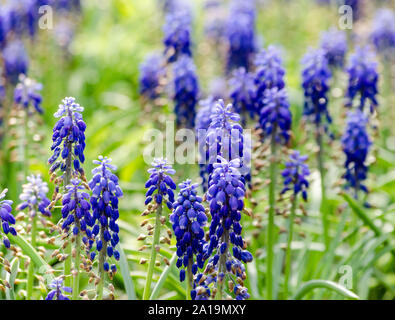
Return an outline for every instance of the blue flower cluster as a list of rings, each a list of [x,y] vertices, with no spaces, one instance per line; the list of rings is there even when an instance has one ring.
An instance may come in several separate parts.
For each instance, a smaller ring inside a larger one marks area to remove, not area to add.
[[[81,112],[85,109],[76,102],[74,97],[66,97],[59,106],[58,111],[53,115],[57,118],[60,118],[54,127],[52,138],[53,143],[51,147],[53,151],[53,155],[49,158],[48,162],[51,166],[50,173],[55,172],[59,167],[61,171],[66,171],[68,166],[71,171],[71,161],[73,161],[74,170],[82,173],[81,163],[84,163],[85,159],[84,155],[85,143],[85,135],[86,125],[82,118]],[[60,155],[62,160],[57,161]]]
[[[41,105],[42,99],[42,95],[38,92],[42,90],[42,84],[37,82],[33,79],[27,78],[23,73],[19,77],[19,82],[16,87],[14,91],[14,102],[17,104],[22,106],[27,109],[31,106],[33,106],[35,110],[39,113],[44,113]]]
[[[193,128],[194,126],[196,113],[195,108],[198,100],[199,90],[198,77],[197,79],[196,68],[193,62],[192,58],[184,55],[179,58],[174,65],[173,73],[174,71],[174,96],[175,108],[174,110],[177,118],[176,122],[178,126]]]
[[[344,5],[350,6],[352,10],[352,17],[354,21],[356,21],[360,19],[362,15],[361,0],[344,0]]]
[[[285,88],[280,90],[276,87],[265,90],[262,102],[262,108],[260,111],[260,116],[259,123],[264,132],[264,136],[274,136],[277,142],[286,144],[289,140],[292,121],[292,115],[290,111],[290,106]]]
[[[346,94],[347,100],[346,106],[352,107],[354,99],[359,96],[359,104],[358,108],[363,111],[367,100],[370,102],[370,112],[373,113],[378,104],[376,97],[378,93],[378,81],[379,77],[377,68],[378,66],[374,53],[367,47],[357,47],[355,53],[350,57],[350,61],[347,70],[349,77],[348,89]]]
[[[236,112],[243,116],[243,124],[246,121],[245,116],[248,113],[253,120],[256,113],[255,105],[256,97],[256,90],[254,81],[254,77],[251,73],[247,72],[245,68],[241,67],[233,71],[232,76],[229,81],[230,93],[230,97],[234,108]]]
[[[371,39],[376,48],[377,52],[382,55],[388,60],[395,55],[395,16],[394,12],[390,9],[379,9],[376,13],[374,18],[373,29],[371,35]]]
[[[227,69],[228,72],[235,68],[243,67],[247,70],[249,70],[252,57],[255,52],[255,5],[253,0],[232,0],[228,20],[226,24],[226,36],[228,44]]]
[[[329,81],[332,75],[329,66],[324,50],[320,49],[314,50],[310,49],[305,55],[302,60],[304,67],[302,73],[302,85],[303,87],[305,100],[304,105],[304,115],[310,119],[314,123],[318,126],[323,123],[323,116],[329,124],[332,120],[329,113],[328,106]],[[326,129],[326,124],[323,125]]]
[[[8,190],[4,189],[0,194],[0,220],[2,228],[2,233],[0,228],[0,239],[2,239],[3,243],[4,244],[6,248],[10,248],[10,240],[5,236],[9,233],[15,236],[17,235],[15,228],[11,226],[14,225],[16,221],[13,215],[12,214],[12,209],[11,204],[12,206],[13,201],[4,199]]]
[[[57,278],[56,278],[47,286],[52,289],[48,294],[45,300],[71,300],[67,296],[67,294],[72,292],[72,289],[69,287],[63,286],[63,281],[65,280],[61,277]]]
[[[194,276],[197,272],[198,268],[203,268],[204,263],[203,254],[203,247],[205,243],[204,236],[205,234],[203,228],[207,221],[205,210],[202,204],[202,198],[197,195],[197,184],[192,184],[191,180],[187,180],[179,185],[180,190],[176,200],[173,204],[173,212],[170,217],[170,219],[177,242],[176,246],[178,259],[176,264],[178,268],[182,268],[180,271],[180,280],[184,282],[185,276],[185,268],[188,268]]]
[[[346,52],[347,54],[347,38],[345,32],[338,30],[332,27],[330,30],[322,33],[321,40],[321,47],[324,51],[330,67],[333,68],[342,68],[344,67]]]
[[[27,208],[29,209],[29,214],[30,212],[35,216],[37,210],[45,216],[51,216],[51,213],[48,208],[50,201],[47,197],[47,194],[49,190],[47,183],[43,181],[40,175],[32,175],[27,177],[28,183],[23,185],[23,191],[19,197],[22,202],[18,205],[17,210],[23,210]]]
[[[154,100],[159,97],[159,91],[161,78],[165,75],[165,69],[163,68],[161,55],[155,53],[149,55],[140,65],[140,74],[139,78],[140,88],[140,94],[147,98],[147,99]]]
[[[205,22],[204,31],[207,38],[211,40],[214,44],[219,45],[222,41],[225,34],[226,26],[226,21],[223,3],[217,0],[207,0],[204,5],[205,17],[206,17]]]
[[[309,183],[307,179],[310,174],[309,168],[307,164],[305,163],[308,158],[307,156],[301,155],[299,151],[294,151],[290,156],[285,168],[282,172],[282,175],[284,179],[284,187],[281,192],[282,194],[290,190],[293,186],[293,192],[295,196],[301,192],[302,194],[302,198],[307,202],[307,188],[309,187]]]
[[[242,227],[240,223],[241,217],[241,212],[244,208],[245,187],[243,178],[239,170],[241,164],[239,159],[228,161],[218,155],[218,162],[213,164],[214,169],[209,184],[209,188],[206,194],[209,205],[212,218],[209,231],[210,240],[205,252],[206,256],[211,256],[206,267],[207,272],[217,268],[217,277],[214,281],[222,283],[224,281],[225,273],[232,274],[237,278],[236,282],[242,285],[245,278],[244,269],[242,267],[241,260],[245,263],[251,262],[253,258],[250,252],[245,249],[245,244],[241,235]],[[236,290],[236,299],[244,299],[250,297],[243,286],[242,290]],[[196,290],[193,295],[197,294]]]
[[[365,164],[366,159],[371,145],[371,141],[367,132],[367,128],[368,118],[358,109],[354,112],[350,112],[348,113],[346,129],[341,140],[343,150],[346,156],[345,166],[346,170],[344,177],[347,182],[347,187],[351,187],[355,189],[356,194],[360,190],[367,192],[366,186],[362,184],[363,180],[366,180],[368,168]]]
[[[4,70],[6,79],[13,85],[14,85],[18,82],[18,78],[20,74],[27,74],[29,62],[29,59],[22,41],[18,40],[14,40],[9,42],[8,42],[2,52],[2,56],[4,61]]]
[[[174,62],[182,55],[192,56],[191,47],[191,15],[189,11],[186,7],[183,6],[175,10],[167,13],[165,23],[163,28],[164,34],[164,38],[163,42],[165,47],[165,55],[168,62]]]
[[[174,200],[174,194],[173,190],[176,190],[176,185],[170,175],[175,174],[175,170],[168,164],[166,159],[159,158],[152,161],[152,168],[148,169],[148,173],[150,173],[150,176],[145,185],[148,190],[146,194],[145,206],[152,202],[153,199],[155,203],[161,205],[165,201],[169,209],[172,209],[173,204]]]
[[[119,241],[119,227],[117,223],[119,216],[118,205],[119,199],[123,194],[118,182],[118,177],[112,171],[116,170],[115,166],[111,164],[112,160],[110,158],[99,156],[98,160],[92,162],[98,166],[92,170],[93,177],[89,182],[89,186],[92,191],[90,202],[92,206],[92,237],[95,238],[96,246],[96,251],[110,257],[114,256],[115,260],[119,260],[120,256],[119,252],[115,249]],[[103,266],[106,272],[110,270],[115,274],[116,268],[115,264],[110,265],[104,258],[104,261],[99,261]],[[91,252],[91,259],[93,260],[95,256],[95,252]]]
[[[285,87],[284,77],[285,75],[285,71],[282,60],[280,52],[275,46],[269,46],[267,50],[263,49],[257,54],[254,61],[256,69],[255,75],[256,95],[256,105],[258,116],[263,106],[263,98],[265,90],[270,89],[275,87],[279,90]]]
[[[89,194],[83,190],[86,188],[80,183],[82,182],[78,179],[72,179],[69,185],[66,186],[66,192],[62,198],[62,207],[61,211],[63,220],[63,222],[61,226],[65,233],[69,233],[70,228],[74,236],[78,235],[80,231],[82,231],[89,234],[87,227],[92,225],[92,220],[90,212],[91,206],[89,202]]]

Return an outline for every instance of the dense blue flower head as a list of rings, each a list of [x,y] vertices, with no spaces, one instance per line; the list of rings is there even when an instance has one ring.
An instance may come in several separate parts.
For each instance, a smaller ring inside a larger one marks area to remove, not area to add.
[[[10,248],[10,242],[6,235],[10,233],[15,236],[17,235],[15,228],[11,226],[14,225],[16,221],[12,213],[12,207],[13,201],[4,199],[8,190],[9,189],[4,189],[0,194],[0,221],[1,225],[0,232],[0,241],[1,239],[6,248]]]
[[[73,161],[75,172],[83,172],[81,165],[85,160],[84,154],[85,144],[85,135],[86,125],[82,118],[81,112],[85,109],[76,102],[74,97],[66,97],[59,106],[58,111],[53,115],[57,118],[60,118],[53,128],[53,132],[52,139],[53,143],[51,147],[53,154],[48,160],[48,162],[51,166],[50,173],[55,172],[59,167],[62,172],[66,171],[68,160]],[[59,161],[58,159],[60,155],[61,159]]]
[[[23,43],[19,40],[15,40],[8,42],[3,51],[4,68],[5,74],[6,79],[14,85],[18,82],[18,78],[20,74],[27,74],[28,66],[28,56],[25,50]]]
[[[176,242],[178,260],[176,264],[180,271],[180,281],[185,280],[185,267],[186,269],[189,265],[194,276],[197,272],[198,268],[203,268],[204,263],[203,254],[203,246],[205,243],[204,236],[205,234],[203,228],[207,222],[207,218],[205,213],[205,209],[202,204],[202,198],[197,193],[197,184],[192,184],[191,180],[187,180],[179,185],[180,190],[176,200],[173,204],[173,212],[170,217],[174,233],[176,237],[177,243]]]
[[[289,190],[293,189],[293,193],[296,197],[296,195],[301,192],[304,200],[307,201],[307,188],[309,187],[309,183],[307,179],[310,174],[309,168],[307,164],[305,163],[308,157],[304,155],[300,155],[300,151],[294,151],[290,156],[288,161],[286,162],[286,166],[282,173],[284,180],[284,187],[280,193],[284,193]]]
[[[23,210],[27,208],[29,209],[29,213],[35,215],[37,210],[45,216],[50,216],[51,214],[48,208],[50,201],[47,197],[47,194],[49,190],[46,182],[42,180],[41,175],[32,175],[27,177],[27,183],[22,186],[23,190],[19,197],[22,202],[18,205],[17,210]]]
[[[373,29],[371,35],[371,39],[378,53],[382,55],[387,59],[391,59],[395,53],[395,16],[394,12],[390,9],[379,9],[376,13],[374,19],[373,25]]]
[[[19,82],[16,87],[14,91],[14,102],[19,105],[22,105],[26,110],[30,106],[34,107],[35,110],[39,113],[44,113],[41,105],[42,101],[42,95],[38,92],[42,90],[42,84],[37,82],[33,79],[27,78],[23,73],[19,77]]]
[[[317,125],[321,125],[325,119],[329,124],[332,121],[327,107],[328,105],[329,81],[332,75],[329,66],[325,53],[322,49],[314,50],[310,49],[305,55],[302,60],[303,67],[302,76],[302,85],[303,87],[305,100],[304,105],[304,115],[308,117],[311,121]]]
[[[146,197],[145,204],[148,205],[154,198],[154,202],[160,205],[165,201],[169,209],[172,209],[172,205],[174,201],[174,194],[173,190],[176,190],[176,185],[170,175],[175,174],[175,170],[168,164],[166,159],[159,158],[152,161],[152,168],[148,169],[148,173],[150,173],[150,176],[145,185],[148,190],[146,193]]]
[[[230,93],[230,97],[234,108],[237,113],[244,116],[248,113],[252,119],[255,117],[256,111],[255,107],[256,95],[256,90],[254,80],[254,76],[243,68],[240,68],[233,71],[232,76],[229,81]]]
[[[93,221],[92,236],[95,240],[96,244],[96,251],[100,252],[104,251],[106,257],[111,258],[113,255],[116,260],[119,260],[120,256],[119,252],[115,249],[119,241],[119,227],[117,223],[119,216],[118,203],[123,194],[118,182],[118,177],[113,173],[117,168],[111,164],[112,160],[110,158],[99,156],[98,160],[92,162],[98,166],[92,170],[93,178],[89,182],[89,186],[92,191],[90,202],[92,206],[92,215]],[[110,267],[106,258],[103,266],[105,271],[109,271]],[[111,272],[116,272],[116,267],[114,263],[111,267]],[[92,261],[94,257],[94,251],[91,254]]]
[[[275,87],[279,89],[279,90],[285,87],[285,82],[284,81],[285,71],[279,49],[274,46],[269,46],[267,50],[263,49],[257,54],[254,61],[256,68],[255,76],[257,111],[259,115],[259,111],[263,108],[262,100],[263,96],[266,89],[270,89]]]
[[[166,16],[166,20],[163,28],[164,34],[164,38],[163,42],[165,47],[165,55],[168,62],[173,62],[177,60],[180,55],[192,56],[191,47],[191,14],[186,8],[182,7],[174,11],[168,12]]]
[[[347,125],[341,141],[343,150],[346,156],[345,166],[346,170],[344,177],[347,182],[346,188],[354,188],[356,192],[360,190],[367,192],[367,187],[361,183],[366,179],[368,168],[365,164],[371,143],[367,130],[368,118],[358,109],[354,112],[348,112]]]
[[[353,55],[350,57],[350,61],[347,70],[349,77],[349,81],[346,96],[347,99],[346,106],[351,107],[353,104],[354,99],[359,98],[358,108],[363,111],[367,100],[369,103],[370,112],[373,113],[378,104],[376,97],[378,93],[378,83],[379,77],[377,68],[378,66],[375,55],[368,47],[358,47]]]
[[[66,295],[72,292],[72,288],[64,286],[63,285],[63,281],[64,281],[63,277],[58,277],[53,280],[48,286],[51,290],[48,294],[45,300],[70,300],[68,296]]]
[[[174,83],[174,94],[173,98],[175,105],[174,110],[177,118],[176,122],[178,126],[193,128],[194,126],[196,113],[195,108],[198,100],[199,90],[198,77],[197,79],[196,68],[191,57],[183,56],[178,59],[174,65],[173,73]]]
[[[62,207],[61,211],[63,220],[63,222],[61,226],[64,232],[69,233],[70,229],[74,236],[78,235],[81,231],[88,234],[87,227],[92,225],[92,217],[90,212],[91,206],[89,202],[89,194],[85,191],[85,187],[81,184],[81,180],[77,179],[72,179],[69,185],[66,186],[66,194],[62,198]]]
[[[350,6],[352,9],[352,16],[354,21],[356,21],[360,18],[362,14],[361,5],[362,0],[342,0],[344,1],[343,4],[346,5]]]
[[[245,277],[244,269],[240,267],[241,261],[245,263],[252,261],[252,254],[245,249],[245,243],[241,235],[242,227],[240,223],[241,217],[241,213],[244,208],[245,187],[243,178],[239,170],[241,165],[240,158],[228,161],[218,155],[218,162],[213,164],[214,169],[209,184],[209,188],[206,194],[209,205],[212,218],[209,230],[209,234],[210,240],[205,249],[205,257],[209,258],[206,270],[209,274],[212,269],[218,268],[218,275],[216,281],[224,281],[225,272],[237,278],[236,282],[242,284]],[[244,287],[243,289],[244,295],[235,294],[237,299],[249,297]]]
[[[148,99],[153,100],[159,97],[160,79],[165,75],[165,69],[163,68],[161,55],[155,53],[147,56],[147,58],[141,63],[139,68],[140,70],[139,80],[140,86],[140,94]]]
[[[329,30],[322,33],[321,38],[321,47],[324,51],[330,67],[337,68],[342,68],[344,67],[346,52],[347,54],[347,38],[345,32],[333,28]]]
[[[289,140],[292,121],[292,115],[290,111],[290,106],[286,90],[284,88],[280,90],[276,87],[265,90],[262,102],[262,108],[260,111],[260,116],[259,120],[260,126],[264,132],[265,137],[274,135],[277,142],[286,144]]]
[[[230,11],[226,27],[226,36],[228,43],[227,72],[229,72],[235,68],[243,67],[248,71],[250,66],[252,57],[255,51],[255,5],[253,0],[233,0],[231,4]]]

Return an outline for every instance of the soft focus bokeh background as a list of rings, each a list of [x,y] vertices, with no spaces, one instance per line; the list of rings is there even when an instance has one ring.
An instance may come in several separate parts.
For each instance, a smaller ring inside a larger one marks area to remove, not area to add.
[[[49,182],[47,160],[50,154],[51,134],[55,119],[53,115],[63,97],[74,96],[85,109],[83,115],[87,125],[85,170],[89,179],[93,160],[101,154],[113,158],[125,195],[121,202],[121,242],[127,256],[136,295],[141,299],[147,264],[139,265],[140,259],[148,256],[148,251],[136,251],[142,245],[136,239],[141,232],[139,224],[144,206],[144,185],[149,164],[145,163],[142,155],[144,147],[143,138],[145,132],[155,125],[150,114],[145,112],[138,85],[139,65],[147,54],[155,50],[162,51],[162,27],[164,23],[164,14],[159,0],[109,0],[103,1],[83,0],[81,13],[69,19],[74,33],[69,48],[60,46],[53,38],[59,20],[54,16],[54,30],[40,30],[39,40],[28,45],[31,64],[29,75],[43,84],[43,107],[45,111],[42,124],[37,129],[44,139],[31,153],[30,173],[40,173]],[[292,291],[306,281],[320,278],[338,281],[341,275],[338,271],[341,265],[350,265],[353,272],[352,290],[364,299],[395,299],[395,264],[385,240],[393,241],[395,218],[395,116],[393,88],[389,82],[394,65],[385,65],[380,61],[380,92],[377,124],[378,128],[369,159],[371,166],[367,183],[371,192],[366,200],[371,206],[366,212],[386,234],[377,238],[355,215],[351,215],[336,251],[333,264],[328,269],[323,260],[324,246],[318,241],[321,231],[319,212],[320,197],[318,175],[313,156],[310,160],[312,171],[309,202],[305,206],[308,216],[301,216],[301,222],[296,228]],[[286,84],[290,95],[294,135],[293,146],[310,155],[314,153],[314,142],[307,139],[306,128],[301,126],[303,95],[301,88],[301,59],[309,46],[318,47],[321,32],[337,24],[339,17],[336,6],[323,4],[312,0],[257,0],[258,15],[257,29],[262,45],[276,44],[282,48],[286,70]],[[343,71],[336,75],[337,83],[332,87],[330,108],[334,118],[333,130],[337,139],[327,149],[328,200],[333,213],[330,217],[332,224],[331,234],[335,235],[344,199],[338,194],[342,187],[338,182],[343,172],[344,157],[338,139],[344,128],[343,98],[347,77]],[[205,39],[204,24],[207,17],[203,0],[192,1],[193,11],[193,50],[203,99],[209,91],[211,79],[223,77],[223,62],[217,59],[216,48]],[[266,189],[253,196],[262,200],[254,210],[254,215],[263,217],[260,223],[249,217],[243,217],[244,235],[249,242],[255,260],[248,267],[247,286],[253,299],[264,299],[265,250],[256,243],[265,227]],[[363,37],[369,33],[375,11],[381,6],[395,7],[392,1],[365,1],[363,18],[354,25],[354,38]],[[163,299],[184,299],[184,285],[178,282],[178,270],[173,268],[158,298]],[[199,182],[198,165],[175,165],[177,184],[188,177]],[[125,298],[124,284],[119,273],[114,281],[118,298]],[[173,119],[172,102],[164,99],[161,112],[168,119]],[[275,270],[280,277],[282,245],[276,248]],[[335,295],[318,290],[308,298],[340,298]],[[170,258],[174,249],[174,242],[171,247],[164,246],[164,254]],[[154,282],[165,266],[163,261],[154,274]],[[18,203],[15,190],[8,186],[14,201]],[[286,224],[280,216],[276,222],[280,228]],[[267,179],[264,169],[259,178]],[[285,243],[279,234],[279,243]],[[261,230],[256,224],[264,225]]]

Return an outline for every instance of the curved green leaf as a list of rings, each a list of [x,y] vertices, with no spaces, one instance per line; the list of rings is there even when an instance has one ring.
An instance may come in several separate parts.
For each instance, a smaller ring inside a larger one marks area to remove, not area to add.
[[[298,290],[293,299],[296,300],[300,300],[307,294],[313,290],[319,288],[324,288],[335,292],[341,295],[346,298],[354,300],[358,300],[360,299],[356,294],[337,283],[331,281],[325,280],[311,280],[302,285],[300,289]]]

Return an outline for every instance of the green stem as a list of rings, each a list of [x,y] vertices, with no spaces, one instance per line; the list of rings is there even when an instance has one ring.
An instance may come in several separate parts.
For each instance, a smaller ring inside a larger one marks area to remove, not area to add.
[[[34,283],[35,275],[35,267],[34,263],[31,258],[28,270],[27,285],[27,294],[26,298],[27,300],[31,300],[32,296]],[[35,213],[32,219],[31,240],[31,245],[32,245],[34,249],[37,245],[36,237],[37,231],[37,218]]]
[[[159,243],[161,224],[160,219],[162,212],[162,206],[163,205],[159,204],[156,213],[156,218],[154,236],[152,245],[151,250],[151,254],[145,286],[143,296],[143,300],[149,300],[151,287],[152,278],[157,254],[156,247]]]
[[[100,238],[103,244],[102,248],[99,253],[99,259],[98,264],[99,262],[99,282],[97,286],[97,300],[102,300],[103,296],[103,291],[105,279],[105,274],[104,265],[106,256],[107,248],[107,241],[105,241],[104,236],[104,229],[105,228],[101,227],[100,234]]]
[[[64,270],[65,282],[65,286],[70,287],[72,287],[71,268],[72,261],[71,260],[72,248],[70,238],[69,241],[65,249],[65,253],[67,257],[64,262]],[[68,156],[66,160],[66,170],[64,178],[64,187],[65,187],[69,184],[70,184],[71,179],[72,154],[72,143],[68,141],[67,146],[69,152]]]
[[[221,240],[222,242],[227,244],[227,246],[224,253],[220,255],[219,264],[219,271],[218,269],[219,274],[224,274],[224,275],[223,279],[219,280],[218,278],[218,291],[216,296],[216,300],[223,300],[223,291],[225,278],[226,268],[226,262],[228,253],[229,243],[229,232],[230,231],[225,228],[225,221],[223,218],[222,226],[224,230]]]
[[[193,261],[190,257],[189,262],[187,268],[187,287],[186,296],[186,300],[191,300],[191,292],[193,285],[193,280],[192,267]]]
[[[158,296],[160,291],[168,277],[170,273],[171,269],[174,269],[177,261],[178,257],[176,253],[174,253],[170,260],[169,265],[167,265],[161,274],[160,277],[151,293],[150,300],[154,300],[157,299]]]
[[[79,273],[80,257],[81,243],[80,224],[78,219],[76,219],[76,225],[79,231],[76,237],[75,242],[76,253],[74,261],[74,270],[75,274],[73,282],[73,289],[72,298],[73,300],[77,300],[79,295],[79,287],[80,271]]]
[[[329,245],[329,227],[328,222],[326,202],[325,181],[324,158],[323,142],[321,129],[323,129],[317,124],[316,137],[317,145],[319,149],[317,157],[318,165],[320,175],[321,197],[321,204],[320,209],[322,217],[323,232],[324,238],[324,242],[327,249]]]
[[[293,236],[294,226],[294,221],[297,204],[297,195],[294,195],[292,203],[291,212],[289,217],[288,226],[288,237],[286,253],[285,262],[284,288],[284,299],[286,300],[288,297],[289,280],[290,276],[291,266],[291,254],[292,250],[291,248]]]
[[[300,300],[307,294],[313,290],[317,288],[325,288],[336,292],[344,297],[355,300],[359,300],[360,298],[354,293],[340,285],[334,282],[325,280],[311,280],[302,285],[302,286],[299,290],[295,295],[293,299],[296,300]]]
[[[269,197],[269,212],[268,221],[267,244],[267,272],[266,276],[267,284],[266,288],[267,290],[267,299],[272,301],[273,295],[273,259],[274,255],[273,251],[274,243],[274,232],[275,226],[274,222],[275,210],[275,201],[276,196],[275,192],[276,188],[277,163],[276,154],[276,146],[275,134],[272,134],[271,143],[271,151],[270,174]]]

